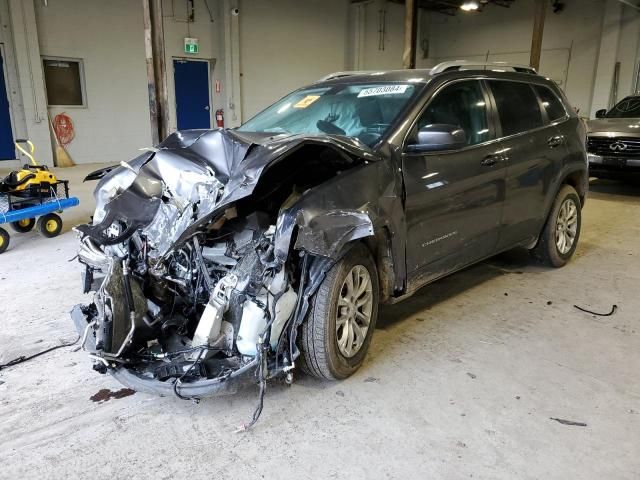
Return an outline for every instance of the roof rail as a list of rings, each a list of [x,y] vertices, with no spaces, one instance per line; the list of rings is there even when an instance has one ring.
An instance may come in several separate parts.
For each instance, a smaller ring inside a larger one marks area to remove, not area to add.
[[[364,70],[360,71],[341,71],[332,73],[325,76],[317,80],[315,83],[321,82],[333,79],[351,76],[356,75],[361,75],[372,74],[378,72],[375,70]]]
[[[446,61],[438,64],[431,69],[431,74],[439,74],[447,71],[460,70],[464,67],[479,67],[472,69],[485,70],[490,70],[494,71],[509,68],[516,72],[522,73],[537,74],[536,70],[532,67],[524,65],[514,64],[507,62],[490,62],[478,61],[456,60],[454,61]]]

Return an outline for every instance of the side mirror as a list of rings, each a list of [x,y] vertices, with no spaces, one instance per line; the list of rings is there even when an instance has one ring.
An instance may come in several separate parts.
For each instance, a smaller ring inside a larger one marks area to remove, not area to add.
[[[417,134],[417,141],[406,146],[406,150],[411,152],[449,150],[463,147],[467,145],[466,133],[461,127],[448,124],[430,124],[421,128]]]
[[[605,109],[600,109],[595,112],[595,117],[598,118],[603,118],[606,116],[607,110]]]

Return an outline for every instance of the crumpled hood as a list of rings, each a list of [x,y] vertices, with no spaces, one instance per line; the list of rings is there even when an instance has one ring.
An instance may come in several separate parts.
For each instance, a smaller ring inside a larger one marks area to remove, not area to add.
[[[600,118],[602,119],[589,120],[587,123],[588,129],[588,133],[608,133],[631,134],[634,136],[640,136],[640,118]]]
[[[328,144],[348,154],[368,160],[377,160],[379,155],[356,139],[331,135],[248,134],[227,130],[190,130],[173,133],[155,149],[151,149],[127,163],[93,172],[86,179],[100,179],[95,191],[96,209],[92,224],[78,226],[76,230],[93,238],[100,245],[118,245],[141,229],[154,243],[155,252],[158,257],[165,255],[174,244],[178,244],[207,223],[228,204],[251,194],[265,168],[303,144]]]

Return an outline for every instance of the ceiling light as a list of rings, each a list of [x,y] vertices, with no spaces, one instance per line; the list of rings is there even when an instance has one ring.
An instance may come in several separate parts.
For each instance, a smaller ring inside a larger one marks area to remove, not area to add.
[[[479,5],[477,1],[465,1],[460,7],[462,10],[467,11],[474,11],[479,9]]]

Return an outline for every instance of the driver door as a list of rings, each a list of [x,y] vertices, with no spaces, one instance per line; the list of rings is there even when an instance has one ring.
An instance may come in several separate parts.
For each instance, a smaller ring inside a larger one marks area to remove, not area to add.
[[[506,169],[499,142],[495,141],[494,129],[490,113],[490,102],[481,80],[465,80],[451,83],[442,88],[428,103],[405,141],[402,164],[405,189],[405,210],[407,229],[407,271],[410,277],[419,278],[422,284],[493,254],[497,244],[505,192]],[[422,147],[417,144],[417,132],[422,127],[437,124],[451,125],[464,129],[467,143],[445,151],[414,151]]]

